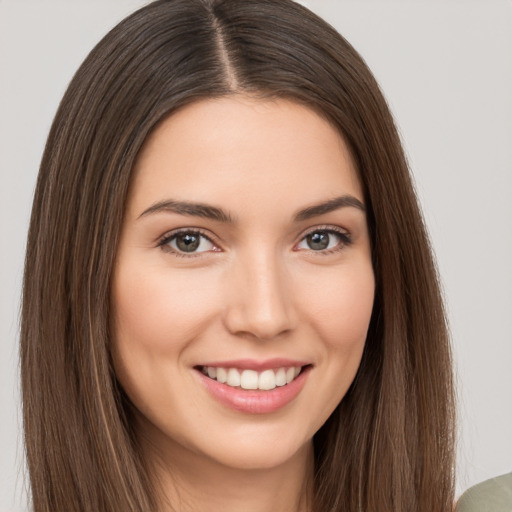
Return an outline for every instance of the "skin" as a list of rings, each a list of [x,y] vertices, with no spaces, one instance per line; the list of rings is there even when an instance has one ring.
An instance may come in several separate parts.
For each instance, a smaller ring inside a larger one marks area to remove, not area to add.
[[[238,95],[190,104],[162,122],[147,140],[136,163],[115,267],[112,292],[114,345],[113,358],[118,379],[135,406],[138,433],[159,484],[163,487],[162,510],[170,510],[166,498],[180,511],[303,511],[311,508],[312,437],[340,402],[355,377],[361,359],[373,304],[375,286],[365,209],[349,205],[306,219],[294,220],[297,211],[344,195],[363,201],[363,191],[345,141],[330,123],[308,108],[287,100],[264,101]],[[311,367],[301,391],[289,404],[269,414],[251,414],[230,409],[208,393],[195,366],[206,362],[249,358],[257,361],[280,357],[309,362]],[[232,217],[233,223],[151,207],[157,203],[170,200],[206,203],[222,209]],[[174,229],[200,229],[212,242],[203,239],[198,253],[177,254],[176,239],[168,240]],[[312,248],[306,234],[322,231],[329,241],[329,249]],[[326,234],[326,230],[339,230],[351,243],[335,233]]]

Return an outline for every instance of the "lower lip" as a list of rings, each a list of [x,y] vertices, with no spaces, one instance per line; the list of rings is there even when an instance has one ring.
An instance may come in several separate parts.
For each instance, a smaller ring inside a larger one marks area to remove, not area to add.
[[[224,405],[239,412],[254,414],[267,414],[277,411],[285,406],[293,400],[301,391],[306,381],[311,367],[307,366],[302,371],[293,381],[288,384],[267,391],[263,390],[246,390],[229,386],[208,377],[201,372],[196,370],[203,384],[212,396]]]

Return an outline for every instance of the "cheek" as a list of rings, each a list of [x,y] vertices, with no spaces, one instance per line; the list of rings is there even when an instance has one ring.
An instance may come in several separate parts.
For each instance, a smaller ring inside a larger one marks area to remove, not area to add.
[[[324,367],[325,375],[325,384],[324,395],[328,398],[324,405],[323,412],[320,417],[325,421],[342,400],[353,381],[360,365],[366,341],[368,329],[373,308],[375,289],[375,280],[372,266],[370,261],[361,259],[359,263],[351,266],[350,271],[342,272],[326,282],[324,288],[324,293],[315,293],[311,319],[323,341],[323,355],[327,362]]]
[[[166,390],[172,389],[176,379],[188,377],[183,375],[182,354],[205,330],[216,314],[215,287],[200,285],[203,277],[195,278],[185,272],[173,272],[161,266],[140,265],[126,258],[116,270],[112,288],[112,308],[113,360],[117,378],[135,406],[146,418],[157,418],[161,411],[168,407],[169,395]]]
[[[307,295],[309,303],[307,307],[312,322],[330,350],[353,351],[351,350],[362,351],[366,337],[374,302],[375,284],[373,270],[370,263],[364,263],[348,272],[341,272],[337,275],[326,276],[321,282],[317,282],[317,286],[311,287]]]
[[[215,286],[205,286],[200,276],[193,276],[186,272],[163,272],[161,268],[139,270],[135,267],[127,265],[119,270],[113,285],[114,334],[119,349],[130,344],[132,349],[150,351],[156,355],[161,355],[181,349],[202,330],[215,313]]]

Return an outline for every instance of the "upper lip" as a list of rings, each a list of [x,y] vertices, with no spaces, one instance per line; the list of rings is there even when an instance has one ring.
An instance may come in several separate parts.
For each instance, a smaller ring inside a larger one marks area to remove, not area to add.
[[[246,359],[228,360],[207,362],[197,365],[198,367],[236,368],[244,370],[246,369],[258,371],[263,371],[269,369],[273,369],[285,367],[300,367],[312,364],[306,361],[290,359],[288,358],[272,358],[267,360]]]

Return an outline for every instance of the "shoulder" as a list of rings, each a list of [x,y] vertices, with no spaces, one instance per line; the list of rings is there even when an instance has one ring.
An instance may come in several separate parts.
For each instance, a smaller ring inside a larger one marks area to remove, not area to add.
[[[511,473],[487,480],[472,487],[463,494],[457,504],[456,512],[512,512],[512,473]]]

